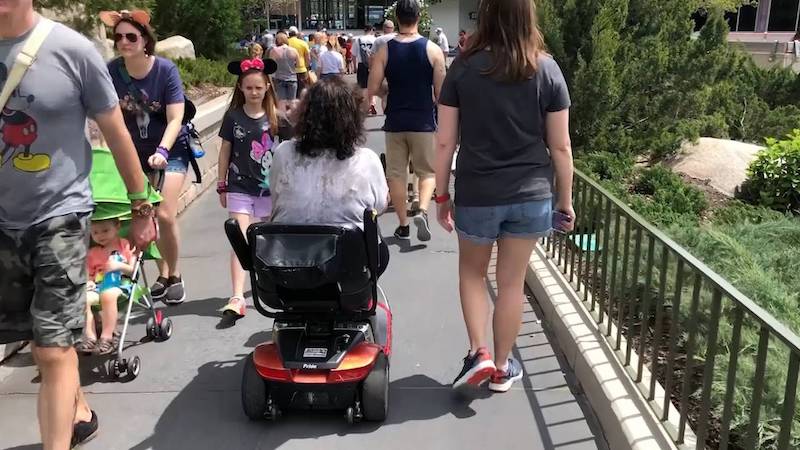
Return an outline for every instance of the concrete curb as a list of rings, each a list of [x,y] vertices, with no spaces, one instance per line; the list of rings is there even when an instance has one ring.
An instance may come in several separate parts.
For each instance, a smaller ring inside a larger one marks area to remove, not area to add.
[[[194,123],[201,137],[206,155],[198,161],[202,177],[202,184],[194,184],[194,176],[190,170],[179,199],[179,214],[186,210],[191,204],[195,200],[211,186],[216,184],[218,167],[219,141],[217,134],[226,110],[229,104],[231,90],[227,90],[225,94],[199,106]],[[13,355],[22,348],[24,343],[18,342],[9,344],[0,344],[0,364]]]
[[[674,407],[670,406],[670,420],[662,423],[650,407],[641,390],[646,384],[649,389],[650,372],[643,373],[643,381],[637,385],[622,363],[618,355],[600,332],[594,314],[588,311],[569,282],[547,256],[543,248],[537,246],[532,256],[526,277],[526,282],[536,298],[556,336],[556,342],[564,353],[599,420],[610,448],[616,450],[639,450],[684,449],[695,448],[696,439],[691,429],[687,426],[684,445],[676,446],[667,429],[676,430],[678,414]],[[664,391],[657,382],[655,397],[652,405],[663,405]],[[632,358],[630,367],[636,367],[639,361]],[[625,350],[625,342],[620,347]]]

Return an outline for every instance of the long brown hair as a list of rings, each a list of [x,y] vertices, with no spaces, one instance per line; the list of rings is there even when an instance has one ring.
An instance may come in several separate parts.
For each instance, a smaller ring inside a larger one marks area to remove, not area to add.
[[[244,94],[241,89],[242,82],[245,77],[254,74],[261,74],[264,78],[267,87],[265,95],[261,105],[265,112],[270,125],[270,130],[273,136],[277,136],[279,125],[277,115],[278,106],[277,103],[277,98],[270,76],[259,70],[253,69],[242,73],[238,78],[228,110],[231,111],[241,108],[245,105],[246,101]]]
[[[487,49],[492,55],[492,66],[484,73],[502,81],[519,82],[532,78],[538,67],[537,59],[545,50],[544,38],[537,24],[535,4],[533,0],[480,0],[478,31],[469,38],[463,59]]]

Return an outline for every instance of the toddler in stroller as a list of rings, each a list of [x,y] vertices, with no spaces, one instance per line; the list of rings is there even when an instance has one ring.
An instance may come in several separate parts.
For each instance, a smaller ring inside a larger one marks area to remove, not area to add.
[[[121,221],[117,218],[93,221],[91,225],[91,238],[96,245],[90,248],[87,257],[88,274],[87,291],[86,320],[83,339],[76,348],[82,354],[95,353],[99,355],[107,355],[113,352],[115,332],[118,313],[117,304],[118,300],[130,287],[130,282],[121,276],[132,277],[135,267],[136,259],[127,240],[119,236]],[[101,306],[102,331],[98,340],[92,307]]]

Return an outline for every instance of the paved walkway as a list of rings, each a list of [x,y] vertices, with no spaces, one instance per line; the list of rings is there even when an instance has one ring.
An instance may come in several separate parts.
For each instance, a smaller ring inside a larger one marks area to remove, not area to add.
[[[392,263],[381,281],[395,312],[395,330],[389,418],[384,424],[347,425],[342,414],[287,414],[278,423],[248,422],[241,409],[239,389],[244,357],[259,343],[269,338],[271,322],[253,310],[233,328],[221,328],[217,311],[229,295],[228,246],[222,230],[225,214],[218,204],[216,194],[211,191],[199,199],[181,218],[185,246],[182,264],[190,301],[165,311],[175,321],[175,332],[170,342],[137,344],[127,354],[142,357],[142,373],[135,381],[123,384],[108,379],[99,360],[82,360],[82,381],[92,407],[98,411],[101,423],[100,436],[83,448],[90,450],[340,449],[368,448],[393,449],[604,449],[582,398],[576,395],[562,364],[554,352],[531,304],[527,306],[515,356],[525,362],[525,381],[504,395],[483,395],[470,401],[456,397],[448,386],[460,369],[467,342],[458,299],[456,240],[434,225],[434,239],[426,246],[414,241],[405,249],[392,244]],[[0,449],[28,450],[39,449],[35,410],[38,379],[30,354],[23,352],[0,369]],[[368,146],[382,152],[384,140],[379,132],[370,132]],[[392,233],[397,221],[391,214],[380,218],[384,233]],[[132,327],[131,339],[145,336],[142,322]],[[367,125],[371,129],[379,128],[382,118],[370,118]]]

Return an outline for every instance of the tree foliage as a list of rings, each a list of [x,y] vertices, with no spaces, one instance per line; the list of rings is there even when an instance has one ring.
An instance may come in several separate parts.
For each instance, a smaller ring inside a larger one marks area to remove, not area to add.
[[[201,55],[211,57],[218,57],[226,54],[231,44],[236,41],[242,29],[241,0],[209,0],[202,2],[191,0],[158,0],[155,9],[155,25],[160,36],[181,35],[193,41],[196,51]]]
[[[569,83],[573,100],[573,141],[578,151],[589,152],[598,151],[659,157],[675,152],[683,140],[704,136],[735,139],[760,143],[767,137],[784,136],[800,123],[800,78],[788,69],[767,70],[756,67],[749,56],[727,42],[728,28],[723,11],[751,2],[738,0],[539,0],[537,4],[540,21],[548,47],[561,66]],[[708,19],[697,33],[692,15],[699,11]]]
[[[35,0],[34,4],[38,8],[43,8],[52,10],[58,14],[71,27],[82,32],[87,33],[100,23],[98,13],[104,10],[138,9],[151,10],[156,0],[136,0],[130,1],[108,0],[86,0],[79,2],[72,0]]]

